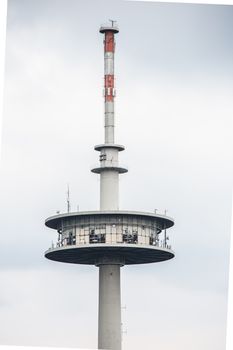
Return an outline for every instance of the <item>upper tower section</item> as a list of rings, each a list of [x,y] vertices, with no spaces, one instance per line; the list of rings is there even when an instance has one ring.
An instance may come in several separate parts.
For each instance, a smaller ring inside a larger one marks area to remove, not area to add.
[[[104,56],[105,78],[104,94],[105,116],[105,143],[95,146],[95,150],[99,151],[99,164],[91,171],[100,175],[100,210],[88,212],[69,212],[56,215],[49,218],[45,221],[46,226],[57,230],[58,234],[58,242],[45,252],[45,256],[49,259],[56,261],[79,264],[94,264],[98,266],[103,263],[104,260],[124,264],[141,264],[168,260],[174,257],[174,253],[168,243],[167,229],[174,225],[174,220],[166,216],[155,213],[151,213],[128,211],[122,211],[119,207],[119,178],[120,174],[127,172],[127,169],[120,165],[118,161],[119,152],[124,150],[124,146],[114,143],[114,99],[115,95],[114,84],[114,70],[115,34],[119,32],[113,20],[110,25],[100,27],[100,33],[104,34]]]
[[[118,152],[124,150],[124,146],[115,144],[115,137],[114,132],[115,124],[114,101],[116,93],[115,90],[114,62],[115,46],[115,36],[119,31],[115,21],[110,20],[111,23],[100,27],[100,33],[104,34],[104,131],[104,143],[96,146],[95,149],[101,153],[99,158],[100,164],[92,169],[92,172],[100,174],[100,210],[119,210],[119,174],[127,172],[127,169],[119,165],[118,160]]]

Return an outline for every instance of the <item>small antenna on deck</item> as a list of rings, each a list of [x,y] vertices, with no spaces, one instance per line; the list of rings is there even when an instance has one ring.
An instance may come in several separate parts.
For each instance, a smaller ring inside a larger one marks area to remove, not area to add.
[[[164,243],[165,249],[167,246],[167,241],[168,239],[166,230],[166,226],[165,224],[164,235]],[[164,214],[167,215],[167,209],[165,209]]]
[[[67,211],[69,214],[70,210],[70,197],[69,184],[67,184]]]

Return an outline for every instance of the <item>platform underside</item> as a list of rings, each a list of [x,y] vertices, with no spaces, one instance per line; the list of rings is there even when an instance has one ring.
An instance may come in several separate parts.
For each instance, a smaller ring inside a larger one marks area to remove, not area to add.
[[[86,244],[82,246],[73,246],[57,248],[50,249],[45,252],[45,257],[51,260],[62,262],[78,264],[85,264],[94,265],[98,263],[98,261],[104,257],[111,259],[120,258],[123,260],[125,265],[138,264],[143,264],[148,263],[159,262],[171,259],[174,257],[174,252],[169,249],[152,246],[147,246],[143,245],[139,246],[133,246],[130,244],[116,244],[112,245],[102,244]]]

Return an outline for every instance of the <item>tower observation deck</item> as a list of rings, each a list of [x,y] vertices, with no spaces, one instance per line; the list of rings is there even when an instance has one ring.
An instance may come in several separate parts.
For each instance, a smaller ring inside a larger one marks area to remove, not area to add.
[[[99,161],[99,166],[92,169],[93,173],[100,174],[100,210],[85,212],[71,212],[59,214],[45,219],[45,225],[58,231],[58,242],[45,252],[45,257],[51,260],[69,263],[95,265],[99,270],[99,308],[98,331],[98,349],[121,350],[121,304],[120,281],[120,268],[125,265],[153,263],[168,260],[174,257],[174,253],[167,243],[168,238],[166,233],[167,229],[174,225],[174,221],[170,216],[153,213],[119,210],[119,175],[126,173],[127,169],[120,165],[118,159],[119,152],[124,150],[124,146],[115,143],[114,132],[115,123],[114,118],[114,104],[115,96],[114,73],[115,35],[120,31],[114,21],[109,25],[102,26],[99,31],[104,35],[104,89],[105,139],[103,144],[95,146],[95,150],[100,152]]]

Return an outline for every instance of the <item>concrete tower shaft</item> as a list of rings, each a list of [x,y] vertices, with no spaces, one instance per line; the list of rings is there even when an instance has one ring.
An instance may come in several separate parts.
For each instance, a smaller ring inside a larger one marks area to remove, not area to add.
[[[121,299],[120,276],[120,267],[122,266],[119,261],[115,262],[113,260],[105,264],[103,260],[103,264],[99,266],[99,302],[98,333],[98,349],[121,350],[121,343],[122,339],[121,334]]]

